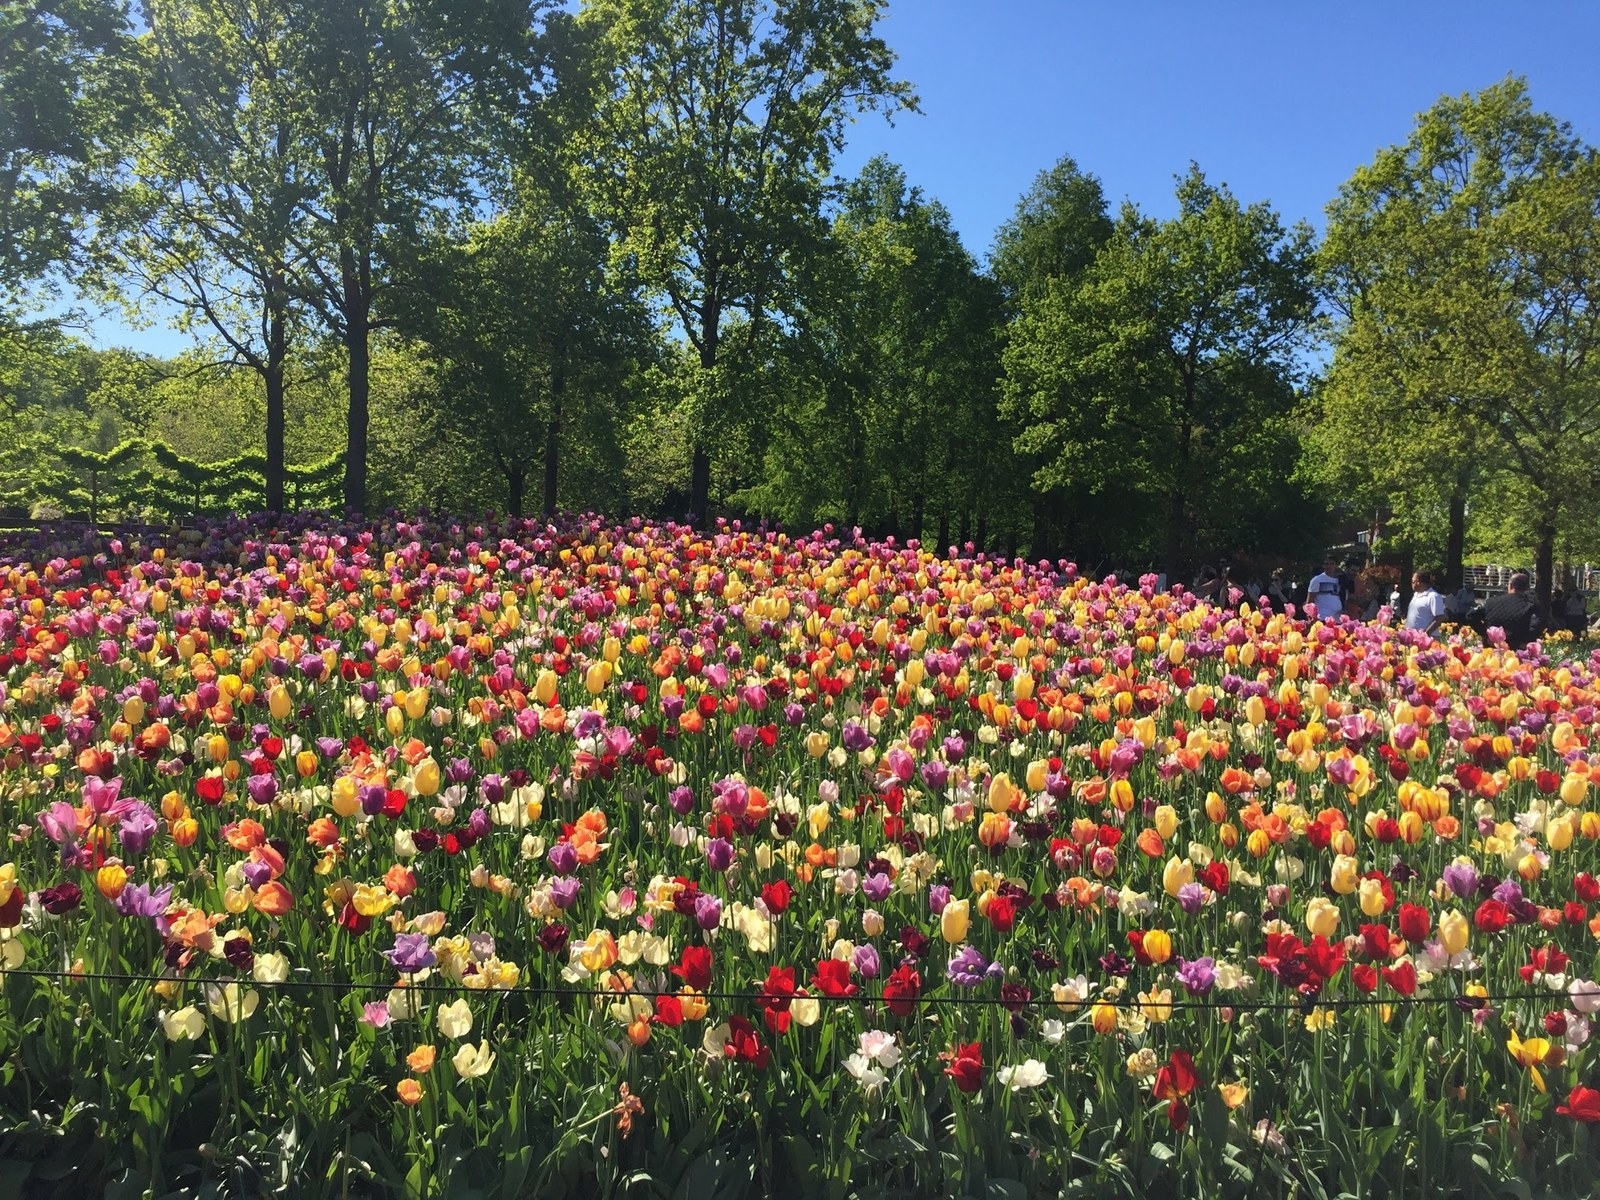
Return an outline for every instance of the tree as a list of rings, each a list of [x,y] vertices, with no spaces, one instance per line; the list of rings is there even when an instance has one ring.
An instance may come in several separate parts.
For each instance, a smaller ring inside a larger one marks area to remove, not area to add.
[[[1196,166],[1178,184],[1179,215],[1159,222],[1125,205],[1112,236],[1078,281],[1051,279],[1039,295],[1025,296],[1005,353],[1007,406],[1022,426],[1018,452],[1037,456],[1034,487],[1095,499],[1133,538],[1158,533],[1167,570],[1174,575],[1204,544],[1202,519],[1236,501],[1244,469],[1293,432],[1285,422],[1296,401],[1297,352],[1306,339],[1313,303],[1309,277],[1310,230],[1302,226],[1286,231],[1267,204],[1241,206],[1226,188],[1209,184]],[[1144,519],[1125,502],[1139,494],[1161,497]]]
[[[295,270],[294,229],[298,210],[308,197],[304,166],[296,156],[298,100],[288,58],[296,13],[282,0],[145,0],[141,52],[146,71],[147,112],[131,156],[130,181],[103,223],[104,271],[133,288],[133,306],[152,300],[176,309],[178,326],[212,336],[225,346],[229,361],[258,375],[265,393],[266,508],[275,513],[285,509],[285,381],[297,312],[289,282]]]
[[[1077,286],[1113,233],[1114,227],[1099,178],[1082,172],[1070,156],[1063,156],[1050,170],[1041,172],[1020,200],[1012,217],[997,232],[990,257],[990,270],[1004,295],[1008,321],[1004,337],[1008,337],[1025,303],[1043,303],[1052,285],[1067,291]],[[1109,534],[1118,527],[1111,513],[1096,513],[1079,488],[1075,497],[1063,488],[1047,490],[1027,488],[1026,502],[1032,507],[1031,553],[1035,557],[1050,557],[1071,526],[1079,552],[1095,553],[1093,530]],[[1036,455],[1018,455],[1016,463],[1030,480],[1044,464]],[[1013,440],[1023,431],[1014,425],[1007,431]]]
[[[1561,121],[1534,110],[1522,80],[1510,79],[1475,95],[1445,98],[1422,115],[1406,144],[1388,148],[1346,182],[1333,206],[1322,261],[1325,290],[1336,313],[1335,404],[1370,404],[1385,435],[1377,454],[1411,431],[1437,423],[1475,433],[1456,442],[1436,467],[1459,482],[1514,470],[1522,486],[1517,500],[1535,556],[1540,603],[1548,606],[1557,540],[1564,528],[1587,517],[1597,490],[1592,461],[1600,442],[1600,161]],[[1452,500],[1452,543],[1458,543],[1455,513],[1466,501],[1459,488]]]
[[[0,6],[0,325],[13,325],[25,292],[77,255],[81,230],[103,196],[88,172],[102,142],[115,136],[120,122],[135,106],[117,103],[116,73],[108,69],[128,32],[126,6],[121,0],[34,0]]]
[[[801,524],[832,520],[896,535],[922,538],[932,517],[947,544],[952,517],[967,527],[972,509],[988,510],[983,458],[999,439],[996,418],[998,292],[961,244],[945,208],[909,186],[901,168],[878,156],[847,186],[824,251],[813,258],[791,338],[785,340],[778,388],[785,401],[773,407],[762,481],[734,498]]]
[[[534,102],[542,87],[537,32],[539,18],[556,0],[484,0],[466,5],[449,0],[295,0],[292,64],[300,139],[293,150],[312,185],[300,211],[296,245],[306,269],[297,276],[298,293],[324,320],[346,351],[348,399],[345,503],[354,512],[367,508],[372,336],[396,323],[392,267],[432,224],[458,218],[482,204],[498,170],[490,136],[511,109]]]
[[[1012,217],[997,231],[990,257],[990,270],[1014,306],[1028,298],[1039,298],[1052,280],[1071,281],[1083,276],[1114,231],[1100,179],[1082,172],[1070,156],[1063,156],[1052,168],[1039,174],[1027,193],[1022,196]]]
[[[665,296],[698,360],[689,506],[703,520],[709,506],[712,438],[736,369],[748,364],[770,314],[793,312],[796,261],[823,233],[820,213],[834,156],[843,146],[846,125],[856,113],[915,106],[909,86],[890,79],[893,54],[875,31],[882,0],[585,0],[579,18],[599,49],[603,79],[582,151],[594,200],[644,280]]]
[[[607,241],[593,220],[569,201],[523,179],[513,209],[471,227],[464,238],[447,240],[422,257],[415,282],[405,290],[413,305],[402,320],[402,329],[425,342],[438,366],[438,403],[448,422],[487,455],[505,480],[508,511],[523,515],[527,484],[537,469],[542,477],[542,511],[551,515],[558,507],[562,445],[616,445],[627,418],[626,378],[649,351],[652,331],[648,313],[627,279],[607,270]]]

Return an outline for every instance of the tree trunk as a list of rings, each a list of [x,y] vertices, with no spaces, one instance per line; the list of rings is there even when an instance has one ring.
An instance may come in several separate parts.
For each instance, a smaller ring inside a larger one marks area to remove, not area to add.
[[[543,488],[543,512],[546,517],[553,516],[557,508],[557,488],[563,396],[565,383],[565,370],[558,362],[552,374],[551,385],[551,413],[546,433]]]
[[[947,552],[949,546],[950,528],[950,516],[947,504],[940,511],[938,527],[938,541],[937,552],[942,555]]]
[[[988,535],[988,521],[986,512],[980,511],[977,520],[976,536],[977,548],[981,551],[987,551]]]
[[[267,322],[265,343],[266,355],[262,370],[266,404],[265,506],[268,513],[278,514],[285,510],[286,457],[285,442],[285,366],[288,352],[287,287],[283,271],[279,270],[270,276],[265,298]],[[280,134],[280,155],[285,152]]]
[[[285,394],[284,365],[281,358],[273,360],[270,356],[263,375],[266,401],[266,440],[265,505],[267,512],[277,515],[285,511],[285,487],[286,475],[285,452]]]
[[[908,537],[921,540],[925,522],[925,496],[919,491],[913,500],[912,523],[911,528],[908,532]]]
[[[1415,572],[1415,552],[1413,547],[1408,544],[1403,551],[1400,565],[1401,577],[1399,584],[1400,598],[1398,614],[1403,620],[1413,594],[1412,577]]]
[[[1464,579],[1464,557],[1467,487],[1465,479],[1458,479],[1449,501],[1447,542],[1443,570],[1443,591],[1447,594],[1455,592],[1462,586]]]
[[[709,525],[708,513],[711,463],[707,452],[697,438],[692,453],[689,508],[691,523],[701,527]]]
[[[1535,567],[1537,604],[1546,630],[1553,628],[1551,608],[1557,528],[1556,513],[1547,511],[1541,518],[1537,526],[1538,536]]]
[[[971,539],[972,528],[971,524],[972,516],[970,509],[964,507],[961,512],[958,537],[959,544],[963,551]]]
[[[1175,582],[1181,579],[1182,537],[1185,498],[1180,490],[1175,489],[1169,500],[1165,539],[1165,566],[1169,579]]]
[[[524,516],[524,498],[526,471],[524,464],[519,461],[507,468],[506,472],[508,488],[508,511],[510,516],[518,518]]]
[[[703,402],[693,436],[689,506],[692,521],[702,527],[709,526],[709,496],[711,477],[711,464],[708,451],[706,426],[710,404]],[[701,329],[700,360],[703,376],[702,384],[716,388],[720,385],[715,375],[719,345],[720,323],[720,305],[708,297],[701,309]]]
[[[345,344],[348,357],[347,380],[348,388],[347,440],[344,488],[344,506],[347,512],[356,515],[364,514],[367,503],[367,467],[370,391],[370,349],[367,325],[367,313],[347,314]]]

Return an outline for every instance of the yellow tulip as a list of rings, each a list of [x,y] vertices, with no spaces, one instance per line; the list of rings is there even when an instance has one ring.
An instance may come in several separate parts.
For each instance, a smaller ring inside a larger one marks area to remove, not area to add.
[[[967,899],[948,901],[940,915],[940,929],[942,938],[948,943],[953,945],[965,941],[970,923],[970,904]]]
[[[431,797],[439,792],[441,784],[441,773],[439,765],[431,756],[420,761],[414,769],[413,780],[418,796]]]
[[[1008,774],[1002,772],[994,775],[991,779],[987,796],[989,809],[993,813],[1004,813],[1009,810],[1015,791]]]
[[[1335,935],[1340,921],[1340,914],[1338,908],[1324,897],[1317,896],[1311,899],[1306,906],[1305,919],[1306,927],[1311,934],[1331,938]]]
[[[1387,911],[1388,905],[1380,882],[1372,879],[1362,879],[1358,888],[1358,901],[1364,915],[1373,918],[1379,917]]]
[[[1357,860],[1350,855],[1340,854],[1335,857],[1331,870],[1330,884],[1334,891],[1342,896],[1354,893],[1359,884],[1359,869]]]
[[[548,668],[540,670],[535,682],[534,697],[539,704],[549,707],[555,699],[558,691],[558,677],[554,671]]]
[[[1143,936],[1142,947],[1145,953],[1152,961],[1158,965],[1165,962],[1170,958],[1172,950],[1172,943],[1170,935],[1167,931],[1160,929],[1147,931]]]
[[[1192,862],[1172,855],[1165,865],[1163,871],[1163,889],[1168,895],[1176,897],[1182,887],[1194,881],[1194,868]]]
[[[1440,916],[1438,926],[1441,945],[1449,955],[1453,956],[1464,950],[1468,943],[1471,926],[1466,917],[1456,910],[1448,910]]]

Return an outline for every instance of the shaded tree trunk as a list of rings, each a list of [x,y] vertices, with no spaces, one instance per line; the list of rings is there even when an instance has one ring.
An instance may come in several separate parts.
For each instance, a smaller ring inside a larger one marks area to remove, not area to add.
[[[365,512],[367,504],[367,469],[370,404],[370,349],[367,321],[367,312],[347,313],[344,343],[348,357],[347,375],[348,393],[347,437],[344,490],[344,506],[348,512],[359,515]]]
[[[1452,593],[1460,588],[1464,580],[1464,554],[1467,488],[1465,480],[1458,479],[1457,484],[1449,499],[1448,527],[1445,560],[1443,567],[1443,590],[1447,593]]]
[[[1408,544],[1402,554],[1400,569],[1401,575],[1399,586],[1400,593],[1399,616],[1403,620],[1413,594],[1412,583],[1412,577],[1415,572],[1415,550]]]
[[[524,500],[526,473],[526,468],[520,461],[506,468],[508,491],[508,515],[519,518],[524,515]]]
[[[709,499],[711,468],[705,425],[707,415],[703,407],[696,425],[692,450],[689,507],[693,520],[703,527],[709,525]],[[709,297],[701,308],[701,326],[700,363],[703,371],[709,375],[716,370],[720,337],[720,305]],[[718,382],[713,375],[708,381],[714,387]]]
[[[937,550],[941,555],[948,550],[950,533],[950,516],[948,506],[941,508],[937,530],[938,542]]]
[[[1551,598],[1552,594],[1557,530],[1557,514],[1553,508],[1548,508],[1541,514],[1537,527],[1537,539],[1535,566],[1537,602],[1546,631],[1552,628]]]
[[[559,362],[552,373],[551,386],[551,412],[546,434],[543,486],[543,514],[550,517],[556,512],[560,440],[565,382],[565,369]]]
[[[1194,351],[1192,345],[1183,375],[1184,384],[1182,416],[1177,443],[1177,465],[1173,489],[1169,499],[1165,545],[1166,568],[1170,580],[1179,579],[1180,573],[1187,500],[1184,488],[1192,451],[1194,402],[1196,381],[1195,376]]]
[[[266,436],[265,505],[267,512],[276,514],[285,511],[285,482],[286,478],[285,455],[285,392],[283,363],[279,361],[269,364],[263,375],[266,400]]]

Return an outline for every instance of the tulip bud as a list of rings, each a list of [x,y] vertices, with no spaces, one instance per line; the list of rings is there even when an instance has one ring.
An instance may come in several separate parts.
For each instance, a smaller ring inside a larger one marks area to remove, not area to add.
[[[1380,882],[1372,879],[1362,879],[1358,888],[1358,901],[1362,911],[1368,917],[1375,918],[1384,914],[1387,910],[1388,905]]]
[[[1464,950],[1468,943],[1470,931],[1470,922],[1457,910],[1448,910],[1440,916],[1438,926],[1440,942],[1447,953],[1452,956]]]
[[[553,670],[546,668],[540,671],[535,682],[534,696],[538,703],[548,707],[556,698],[558,686],[558,677]]]
[[[970,904],[968,900],[952,900],[946,904],[940,916],[940,930],[942,938],[949,944],[955,945],[964,941],[967,935],[970,921]]]
[[[1305,915],[1306,928],[1314,936],[1333,937],[1337,930],[1340,920],[1340,913],[1336,906],[1324,897],[1318,896],[1312,898],[1307,905]]]

